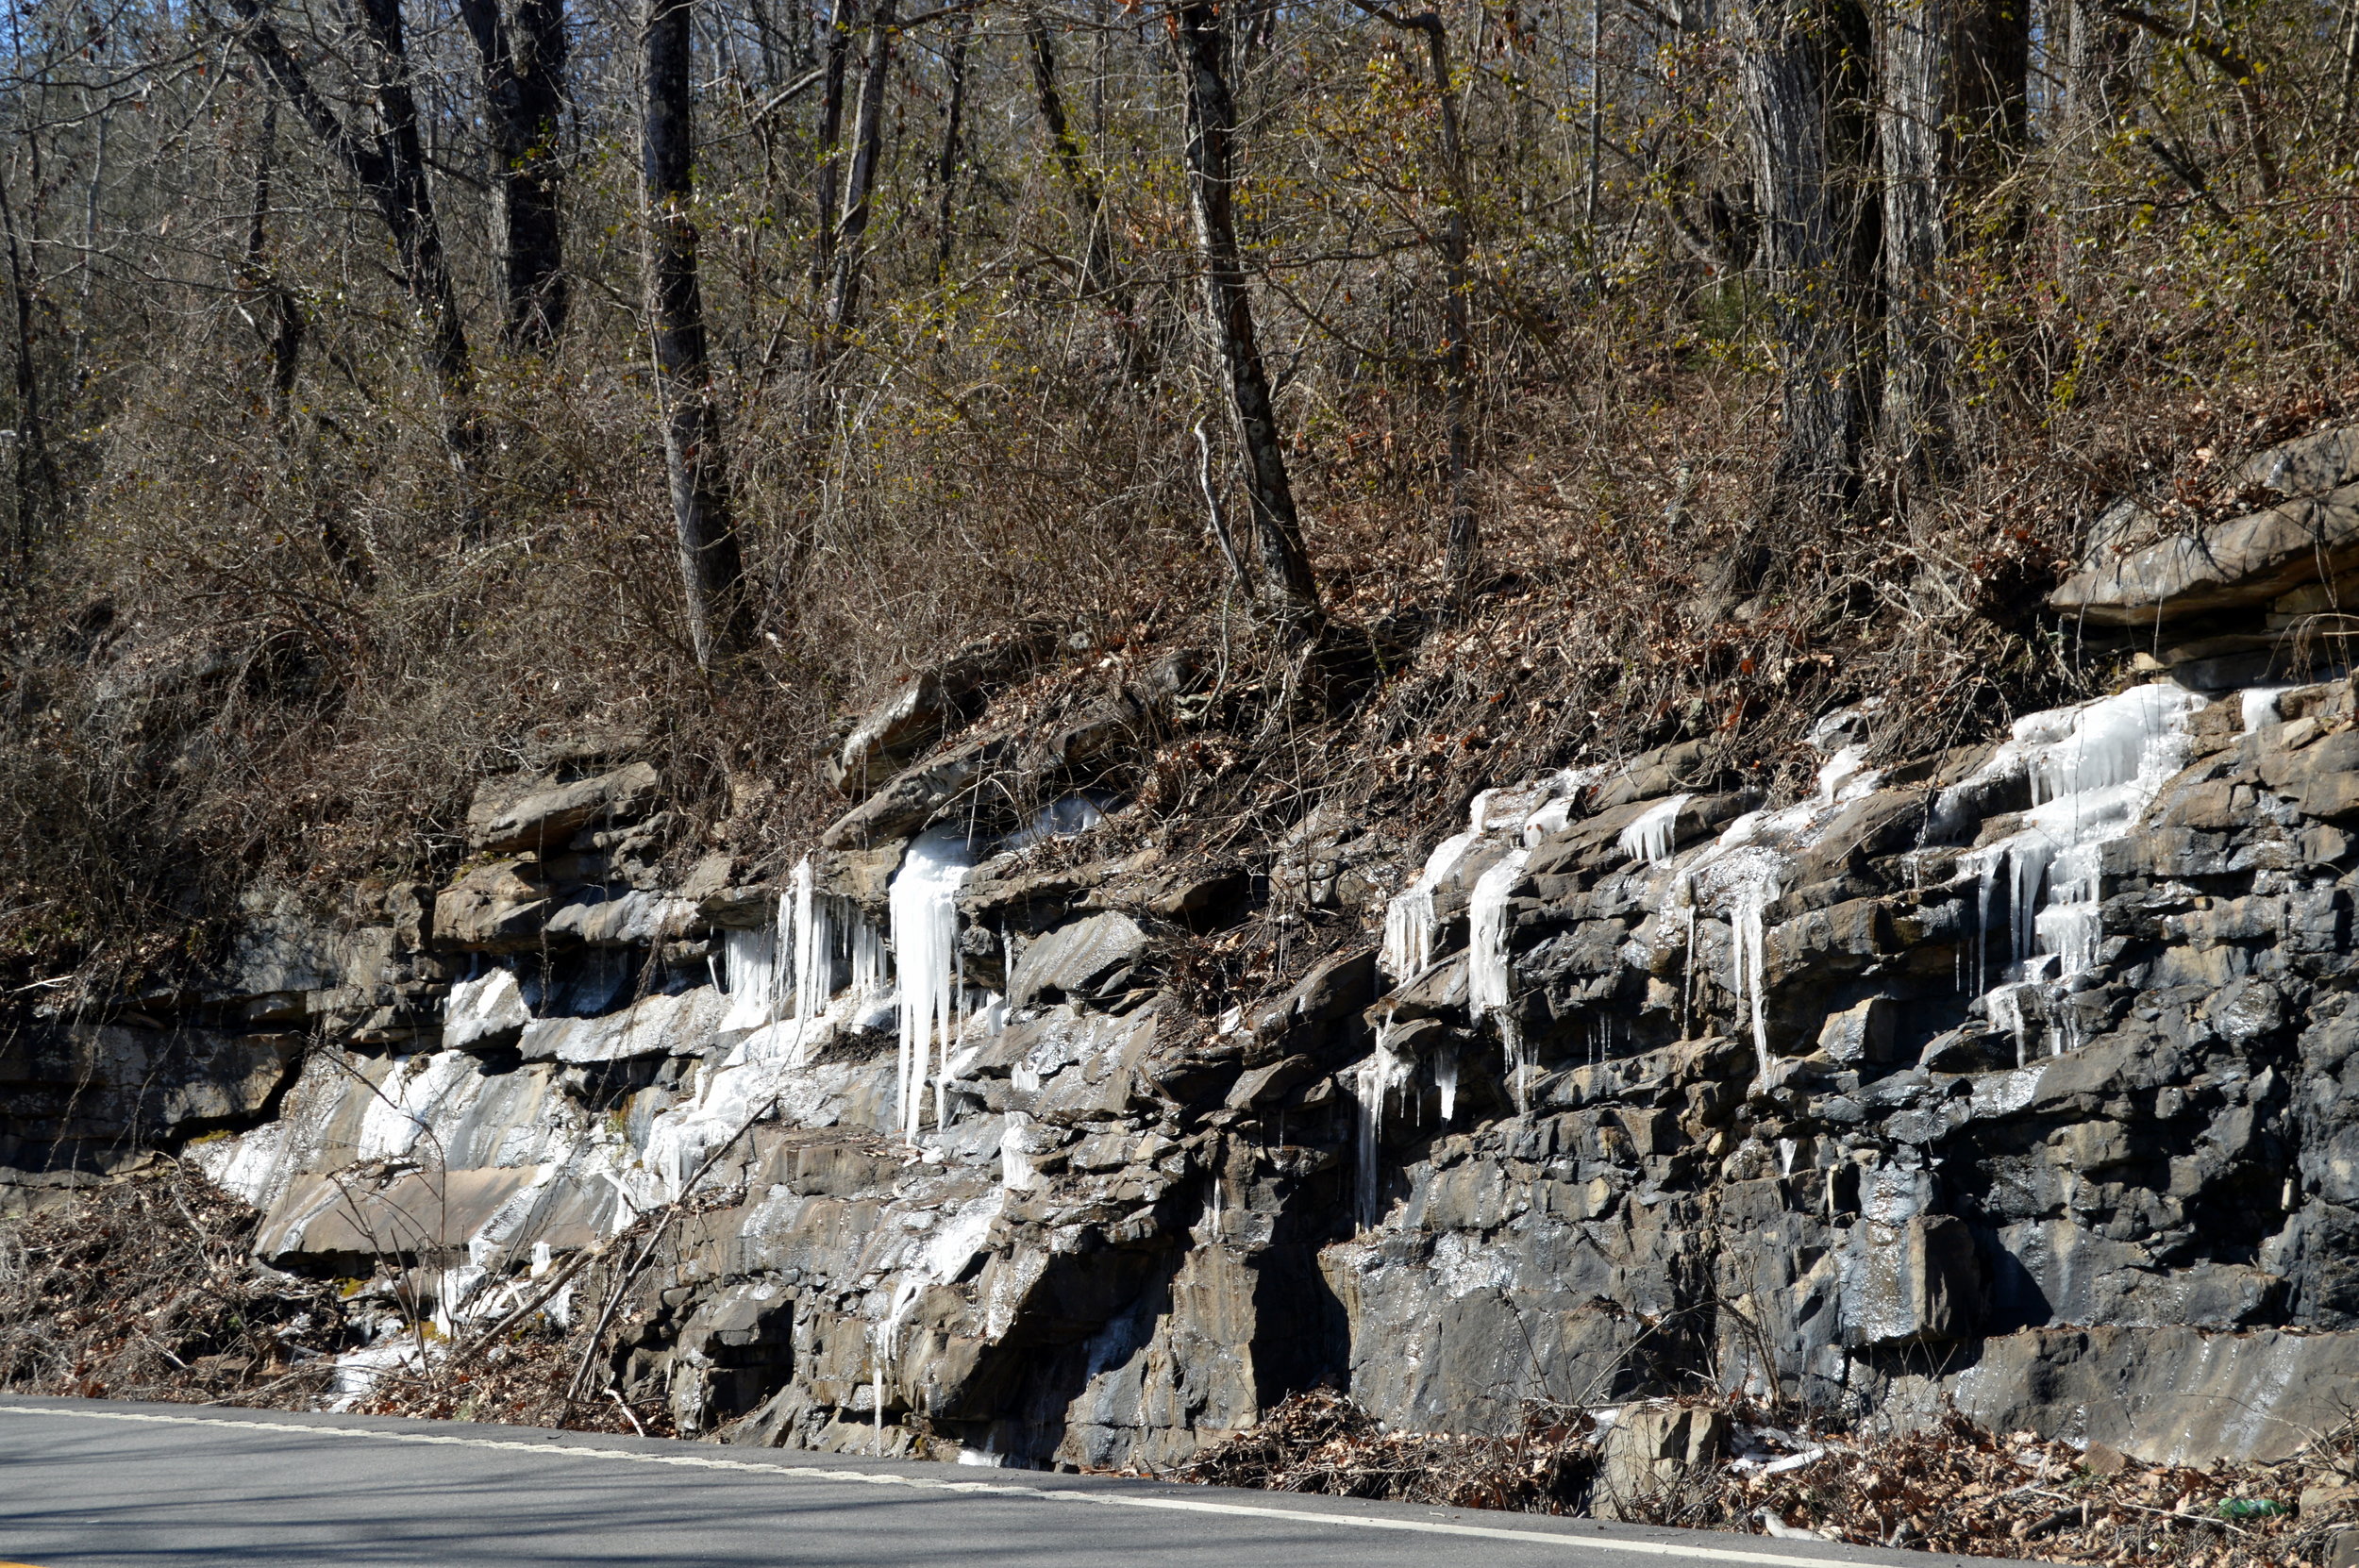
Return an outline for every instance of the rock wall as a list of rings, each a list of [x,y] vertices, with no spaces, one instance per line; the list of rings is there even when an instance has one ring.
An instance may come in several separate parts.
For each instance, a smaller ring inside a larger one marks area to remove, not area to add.
[[[259,893],[226,967],[92,1026],[58,1025],[8,1047],[1,1148],[25,1183],[182,1147],[267,1212],[256,1251],[272,1267],[349,1276],[400,1269],[445,1321],[483,1320],[635,1216],[698,1190],[734,1199],[679,1220],[681,1264],[641,1280],[611,1375],[627,1398],[663,1401],[681,1430],[743,1441],[1038,1464],[1171,1466],[1300,1389],[1328,1382],[1398,1426],[1494,1431],[1529,1398],[1592,1405],[1715,1385],[1905,1425],[1954,1405],[1980,1421],[2183,1460],[2281,1455],[2340,1417],[2359,1376],[2359,1031],[2351,924],[2359,860],[2359,737],[2351,683],[2198,692],[2166,681],[2021,721],[2005,743],[1866,766],[1872,709],[1830,716],[1816,795],[1772,810],[1692,744],[1490,792],[1420,869],[1387,826],[1323,804],[1264,853],[1230,862],[1172,857],[1123,831],[1118,799],[1082,788],[1147,729],[1185,724],[1193,670],[1181,663],[1055,727],[969,735],[976,688],[1013,666],[995,654],[895,696],[830,765],[852,804],[806,861],[770,881],[718,855],[667,878],[662,779],[646,764],[594,755],[485,786],[469,821],[473,854],[444,886],[346,890],[326,911]],[[1178,968],[1238,922],[1278,909],[1344,934],[1288,993],[1214,1019],[1191,1012]],[[1054,807],[1030,819],[979,816],[969,784],[1017,774]],[[894,975],[889,949],[935,952],[935,973]],[[902,999],[942,997],[945,1042]]]

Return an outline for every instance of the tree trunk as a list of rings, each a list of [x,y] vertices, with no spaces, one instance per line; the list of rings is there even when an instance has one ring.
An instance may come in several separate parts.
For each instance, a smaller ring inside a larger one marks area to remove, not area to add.
[[[544,352],[561,331],[569,302],[569,281],[564,274],[558,198],[561,174],[559,158],[567,48],[563,0],[517,0],[513,22],[502,16],[499,0],[460,0],[460,11],[478,52],[495,168],[494,188],[503,231],[502,276],[505,305],[504,334],[512,345]]]
[[[837,220],[844,92],[851,33],[857,25],[858,0],[833,0],[823,51],[821,102],[817,129],[817,161],[812,192],[815,211],[811,283],[814,298],[823,306],[832,269]]]
[[[350,127],[318,93],[265,11],[262,0],[230,0],[243,26],[245,46],[266,76],[349,172],[376,208],[393,241],[410,307],[420,329],[423,360],[440,396],[445,444],[461,477],[468,475],[480,439],[473,409],[473,375],[464,325],[432,202],[410,75],[399,0],[359,0],[361,33],[378,58],[373,64],[377,125],[365,134]]]
[[[2114,15],[2105,0],[2069,0],[2063,108],[2067,136],[2091,142],[2112,129],[2125,106],[2142,36],[2135,25]],[[2085,156],[2087,145],[2075,150]]]
[[[1467,189],[1457,109],[1451,92],[1453,75],[1446,25],[1434,10],[1408,17],[1367,0],[1353,0],[1360,8],[1397,28],[1425,36],[1438,108],[1448,207],[1440,241],[1445,284],[1444,310],[1446,341],[1441,346],[1447,422],[1448,517],[1445,565],[1452,597],[1463,600],[1471,588],[1479,559],[1480,534],[1466,481],[1471,460],[1468,411],[1472,381],[1471,327],[1468,308]]]
[[[1885,359],[1882,414],[1884,448],[1907,472],[1939,466],[1948,455],[1951,436],[1947,398],[1948,365],[1936,297],[1939,268],[1948,249],[1945,142],[1955,95],[1957,0],[1888,0],[1881,31],[1878,67],[1883,83],[1878,133],[1883,171]]]
[[[1240,445],[1244,454],[1261,576],[1257,598],[1288,641],[1309,641],[1319,630],[1320,606],[1290,485],[1267,374],[1260,352],[1232,210],[1234,109],[1225,72],[1224,36],[1219,13],[1210,0],[1192,0],[1169,13],[1185,100],[1185,158],[1192,220],[1208,318],[1220,344]]]
[[[271,403],[274,429],[282,446],[291,445],[293,439],[293,401],[305,324],[296,301],[273,275],[268,264],[268,216],[270,209],[271,173],[276,132],[277,106],[275,99],[265,101],[259,136],[248,232],[237,281],[262,313],[253,324],[271,362]]]
[[[871,196],[880,154],[885,92],[890,75],[892,45],[898,0],[876,0],[871,15],[868,44],[853,137],[852,157],[845,176],[841,218],[836,226],[833,284],[827,319],[828,359],[841,350],[841,336],[857,323],[864,265],[864,237],[871,214]]]
[[[1870,137],[1856,106],[1866,101],[1865,86],[1855,78],[1868,53],[1859,12],[1849,0],[1746,0],[1732,8],[1761,227],[1760,256],[1768,287],[1784,428],[1772,485],[1778,509],[1816,512],[1848,507],[1856,492],[1866,408],[1866,324],[1863,319],[1876,246],[1873,214],[1862,193]]]
[[[1939,471],[1954,455],[1949,366],[1939,313],[1940,267],[1951,253],[1959,229],[1976,216],[1975,202],[1999,185],[2022,150],[2028,135],[2029,13],[2019,0],[1888,0],[1881,19],[1878,67],[1882,88],[1877,135],[1884,179],[1882,209],[1885,345],[1882,418],[1885,451],[1909,471]]]
[[[1446,329],[1448,339],[1444,355],[1448,455],[1448,519],[1445,571],[1453,594],[1462,599],[1471,591],[1479,562],[1481,538],[1467,481],[1471,461],[1469,416],[1473,376],[1467,241],[1465,215],[1468,195],[1459,126],[1451,91],[1452,74],[1446,28],[1437,13],[1428,12],[1418,21],[1427,37],[1437,98],[1450,205],[1443,233]]]
[[[1129,308],[1114,270],[1103,188],[1088,166],[1082,147],[1071,130],[1058,81],[1052,42],[1040,12],[1036,8],[1027,14],[1026,26],[1038,110],[1078,221],[1084,231],[1083,278],[1088,294],[1127,315]]]
[[[708,669],[742,654],[751,643],[751,608],[746,596],[709,359],[698,272],[696,233],[691,217],[694,149],[691,106],[692,0],[646,0],[641,31],[643,166],[646,215],[645,273],[671,500],[677,528],[689,630],[698,666]]]
[[[57,476],[45,437],[41,383],[34,356],[34,285],[25,244],[21,242],[14,205],[9,199],[5,182],[0,180],[0,235],[5,237],[12,309],[17,428],[15,441],[16,527],[16,579],[21,585],[31,582],[38,538],[58,497]]]
[[[937,168],[937,276],[946,275],[954,243],[955,195],[959,170],[967,77],[966,58],[973,32],[972,13],[963,14],[945,54],[948,87],[943,143]]]

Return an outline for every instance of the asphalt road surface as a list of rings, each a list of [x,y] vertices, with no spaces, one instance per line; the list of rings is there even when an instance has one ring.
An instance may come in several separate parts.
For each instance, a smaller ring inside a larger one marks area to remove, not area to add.
[[[1952,1557],[1387,1504],[471,1425],[94,1401],[17,1399],[0,1402],[0,1560],[43,1568],[126,1568],[130,1565],[330,1565],[340,1568],[521,1568],[530,1565],[921,1565],[931,1568],[1176,1568],[1182,1564],[1301,1568],[1858,1568],[1871,1564],[1965,1568]]]

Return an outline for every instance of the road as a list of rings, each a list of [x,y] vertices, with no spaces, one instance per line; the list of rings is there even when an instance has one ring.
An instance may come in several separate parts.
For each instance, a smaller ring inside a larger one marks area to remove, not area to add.
[[[1952,1557],[1386,1504],[483,1426],[97,1401],[0,1400],[0,1560],[44,1568],[125,1568],[129,1565],[332,1565],[342,1568],[524,1568],[527,1565],[923,1565],[927,1568],[1176,1568],[1182,1564],[1308,1568],[1965,1568]]]

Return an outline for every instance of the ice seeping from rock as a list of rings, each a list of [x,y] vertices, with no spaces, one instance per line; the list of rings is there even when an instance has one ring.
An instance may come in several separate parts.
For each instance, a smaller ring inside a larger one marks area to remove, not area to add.
[[[1471,828],[1445,839],[1432,850],[1413,883],[1388,901],[1380,961],[1385,974],[1397,980],[1409,979],[1430,965],[1435,933],[1434,892],[1440,882],[1454,871],[1481,835]]]
[[[964,831],[954,826],[930,829],[912,842],[888,892],[892,942],[897,976],[899,1071],[895,1099],[904,1140],[914,1143],[921,1124],[924,1088],[930,1075],[934,1089],[934,1118],[937,1128],[945,1124],[949,1060],[965,1010],[962,963],[959,953],[957,895],[975,860]]]
[[[2027,784],[2033,805],[2016,831],[1961,859],[1963,872],[1977,878],[1976,991],[1987,991],[1991,1019],[2025,1040],[2024,986],[2059,988],[2095,966],[2102,938],[2100,877],[2104,846],[2132,831],[2164,785],[2186,759],[2186,724],[2208,699],[2169,682],[2156,682],[2087,703],[2029,714],[2015,724],[2010,739],[1979,773],[1946,793],[1936,813],[1955,814],[1955,798],[2019,775]],[[1994,977],[1988,939],[2002,915],[2008,941],[2005,962]]]
[[[1662,865],[1671,859],[1678,815],[1693,798],[1692,794],[1679,792],[1649,808],[1623,829],[1617,842],[1618,849],[1632,860],[1648,865]]]
[[[1362,1227],[1373,1225],[1377,1217],[1381,1141],[1387,1101],[1414,1082],[1414,1063],[1397,1055],[1392,1044],[1393,1025],[1389,1019],[1378,1031],[1374,1052],[1353,1072],[1350,1082],[1356,1115],[1354,1211]]]

